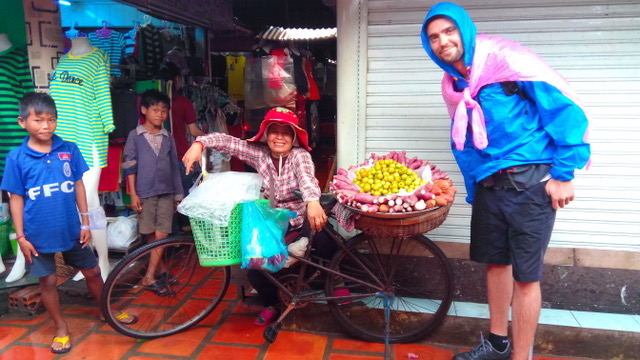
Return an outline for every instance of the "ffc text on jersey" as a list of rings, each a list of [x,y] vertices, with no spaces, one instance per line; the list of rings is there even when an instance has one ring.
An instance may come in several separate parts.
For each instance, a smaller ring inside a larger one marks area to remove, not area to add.
[[[28,190],[29,198],[32,200],[36,200],[36,196],[43,195],[46,197],[50,197],[54,193],[60,191],[66,193],[72,193],[74,190],[74,182],[70,181],[64,181],[66,182],[58,183],[46,184],[42,186],[35,187]]]

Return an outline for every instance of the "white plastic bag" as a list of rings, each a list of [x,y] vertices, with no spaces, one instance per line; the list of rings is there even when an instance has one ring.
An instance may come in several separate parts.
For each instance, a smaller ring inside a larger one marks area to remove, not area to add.
[[[128,249],[130,245],[138,237],[138,227],[136,215],[128,217],[120,216],[116,218],[115,222],[111,223],[107,228],[107,244],[109,249],[120,249],[124,250]]]
[[[252,201],[258,199],[260,194],[260,189],[262,185],[262,178],[259,174],[254,173],[227,171],[228,172],[210,173],[205,177],[201,184],[194,189],[178,206],[177,210],[181,213],[189,217],[211,221],[214,226],[227,226],[232,210],[236,204],[248,201]]]
[[[304,256],[308,246],[309,240],[307,237],[302,237],[296,241],[289,244],[287,248],[289,253],[300,257]],[[284,267],[288,268],[299,260],[295,258],[290,256],[286,260]]]

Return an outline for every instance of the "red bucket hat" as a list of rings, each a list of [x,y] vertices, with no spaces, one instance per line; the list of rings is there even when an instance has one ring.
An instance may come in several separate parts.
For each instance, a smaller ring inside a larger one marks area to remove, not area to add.
[[[308,144],[308,134],[304,129],[298,126],[299,120],[295,113],[292,111],[282,107],[277,107],[268,111],[260,125],[260,128],[257,135],[246,141],[253,141],[266,142],[266,130],[271,123],[289,124],[293,129],[295,135],[293,141],[293,145],[303,147],[308,151],[312,151]]]

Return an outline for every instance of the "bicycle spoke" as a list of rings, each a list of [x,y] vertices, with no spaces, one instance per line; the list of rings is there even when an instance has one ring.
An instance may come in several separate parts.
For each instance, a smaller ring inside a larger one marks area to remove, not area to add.
[[[327,296],[331,296],[336,289],[345,288],[351,291],[350,302],[330,301],[329,306],[336,317],[352,335],[371,341],[384,342],[386,321],[384,307],[385,302],[390,303],[389,330],[390,342],[402,342],[413,341],[425,336],[437,326],[446,314],[451,303],[452,291],[452,274],[447,260],[437,246],[421,235],[400,239],[375,239],[363,233],[350,240],[348,244],[349,252],[342,251],[334,259],[330,267],[344,275],[349,275],[370,283],[383,283],[382,291],[368,288],[362,284],[347,280],[346,276],[332,275],[327,279],[326,288]]]
[[[228,267],[206,268],[200,266],[192,239],[183,237],[162,239],[139,248],[121,260],[108,277],[102,294],[101,309],[110,325],[127,336],[150,339],[170,335],[182,331],[204,319],[217,305],[226,291],[230,279]],[[143,286],[142,282],[147,270],[152,253],[161,254],[158,261],[160,270],[155,273],[155,284],[153,288]],[[125,324],[114,318],[123,311],[136,316],[139,320],[134,324]]]

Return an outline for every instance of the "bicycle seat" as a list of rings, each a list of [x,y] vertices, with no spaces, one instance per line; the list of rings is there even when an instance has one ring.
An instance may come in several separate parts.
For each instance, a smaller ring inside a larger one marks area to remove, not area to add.
[[[331,210],[335,205],[337,203],[337,199],[333,193],[322,193],[319,200],[321,207],[326,210]],[[295,189],[293,192],[298,198],[302,199],[302,193],[299,189]]]
[[[337,199],[333,193],[322,193],[320,198],[319,201],[323,209],[330,210],[334,207],[338,200]]]

